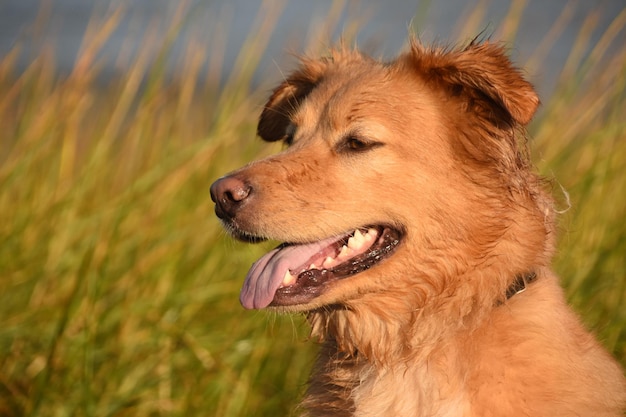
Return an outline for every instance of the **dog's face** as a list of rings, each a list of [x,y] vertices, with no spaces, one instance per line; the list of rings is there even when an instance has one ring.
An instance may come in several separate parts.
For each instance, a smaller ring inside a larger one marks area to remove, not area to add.
[[[286,242],[257,261],[248,273],[240,298],[245,308],[281,307],[292,310],[309,310],[332,304],[349,304],[362,297],[406,286],[408,280],[444,290],[446,278],[509,250],[504,236],[511,227],[509,210],[518,210],[531,220],[538,208],[525,185],[528,173],[516,144],[516,129],[530,120],[539,101],[532,89],[511,66],[498,47],[491,45],[473,45],[460,52],[427,51],[415,43],[410,52],[390,63],[381,63],[354,52],[335,52],[332,58],[306,62],[276,89],[266,105],[259,121],[258,133],[266,141],[283,141],[288,148],[280,154],[250,164],[216,181],[211,188],[216,214],[234,237],[251,242],[270,239]],[[525,225],[534,231],[541,229],[542,234],[527,244],[544,248],[547,231],[541,221]],[[528,205],[530,209],[519,210],[514,204]]]

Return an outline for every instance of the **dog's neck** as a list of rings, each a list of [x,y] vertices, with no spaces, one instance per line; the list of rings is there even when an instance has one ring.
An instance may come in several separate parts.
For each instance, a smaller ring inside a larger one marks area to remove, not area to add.
[[[378,297],[374,295],[370,299],[363,297],[360,304],[347,306],[336,305],[313,311],[308,314],[308,319],[311,325],[311,335],[321,341],[333,341],[338,351],[370,362],[383,364],[391,361],[414,359],[416,355],[428,358],[430,349],[446,337],[446,330],[442,331],[442,317],[447,318],[445,329],[449,332],[453,332],[458,328],[468,329],[478,313],[472,311],[437,314],[432,311],[439,311],[440,306],[431,306],[427,308],[415,308],[419,301],[413,303],[407,300],[405,293],[403,297]],[[529,285],[538,279],[537,272],[532,271],[524,273],[517,274],[505,291],[493,301],[492,308],[497,308],[527,289]],[[393,300],[393,304],[385,305],[385,300]]]
[[[450,315],[450,311],[435,311],[442,306],[435,306],[430,309],[413,308],[405,291],[404,299],[398,294],[388,297],[375,296],[366,297],[363,303],[352,306],[331,306],[308,313],[308,318],[312,327],[312,335],[323,341],[318,361],[302,406],[307,408],[325,411],[321,415],[351,416],[357,406],[353,395],[356,389],[374,389],[377,385],[368,382],[393,375],[393,370],[399,370],[401,374],[410,367],[416,371],[407,383],[419,381],[421,392],[428,392],[428,384],[424,385],[424,381],[435,384],[439,377],[444,378],[440,382],[444,385],[451,369],[455,368],[447,362],[456,360],[463,354],[455,343],[449,342],[458,337],[458,332],[469,332],[479,319],[470,312],[465,320]],[[535,272],[514,275],[512,281],[491,303],[492,312],[500,310],[502,305],[513,299],[539,278]],[[433,401],[416,401],[426,407]],[[428,414],[429,410],[424,409],[424,414]],[[418,372],[428,373],[428,377]],[[428,394],[435,397],[436,392]]]

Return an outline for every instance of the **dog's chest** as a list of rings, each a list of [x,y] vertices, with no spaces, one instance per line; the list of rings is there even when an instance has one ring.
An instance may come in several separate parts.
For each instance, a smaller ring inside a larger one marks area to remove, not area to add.
[[[456,417],[468,414],[469,406],[465,393],[460,385],[443,384],[431,375],[426,375],[421,369],[400,369],[373,371],[353,390],[352,397],[355,408],[354,417],[380,417],[384,416],[405,417]]]

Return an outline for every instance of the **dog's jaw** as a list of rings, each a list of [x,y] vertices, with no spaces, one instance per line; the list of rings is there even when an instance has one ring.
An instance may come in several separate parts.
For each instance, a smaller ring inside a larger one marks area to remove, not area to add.
[[[315,300],[337,281],[349,278],[370,269],[393,254],[401,242],[403,234],[397,229],[387,226],[356,228],[353,232],[307,244],[282,244],[261,258],[253,265],[248,273],[241,292],[240,301],[246,309],[271,307],[286,308],[290,310],[308,310],[317,305]]]

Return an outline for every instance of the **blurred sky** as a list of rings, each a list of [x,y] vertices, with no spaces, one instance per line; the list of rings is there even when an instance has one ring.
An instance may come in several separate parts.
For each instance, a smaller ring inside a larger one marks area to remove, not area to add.
[[[506,1],[454,0],[410,1],[394,0],[334,1],[286,0],[264,1],[242,0],[190,0],[185,3],[189,12],[188,19],[178,34],[174,49],[182,51],[191,39],[208,46],[207,54],[219,53],[224,76],[230,71],[245,39],[253,31],[255,18],[261,22],[278,18],[268,46],[264,53],[256,78],[262,84],[272,85],[290,68],[288,51],[302,52],[308,44],[321,44],[338,38],[341,33],[350,33],[355,24],[359,24],[357,39],[358,45],[385,57],[394,56],[405,44],[409,27],[415,28],[425,42],[452,43],[459,40],[459,28],[469,21],[467,17],[482,4],[487,12],[478,22],[477,31],[483,30],[497,40],[500,35],[498,28],[513,4],[526,4],[512,49],[513,59],[523,65],[566,10],[569,17],[555,45],[545,57],[528,69],[530,78],[544,95],[552,91],[558,74],[584,21],[591,15],[597,17],[595,29],[590,34],[591,44],[596,42],[615,18],[626,9],[626,0],[546,0]],[[170,0],[0,0],[0,57],[5,55],[16,45],[23,47],[20,62],[22,67],[36,57],[43,45],[54,45],[54,55],[61,71],[68,71],[73,63],[90,19],[105,17],[112,6],[123,5],[126,11],[123,20],[106,44],[102,56],[104,77],[126,70],[118,56],[122,50],[132,55],[140,51],[147,27],[158,27],[157,32],[164,34],[181,2]],[[622,28],[612,48],[626,48],[626,30]],[[336,5],[343,5],[335,26],[326,18]],[[169,65],[171,73],[177,72],[177,58],[173,56]],[[467,40],[468,33],[460,38]]]

